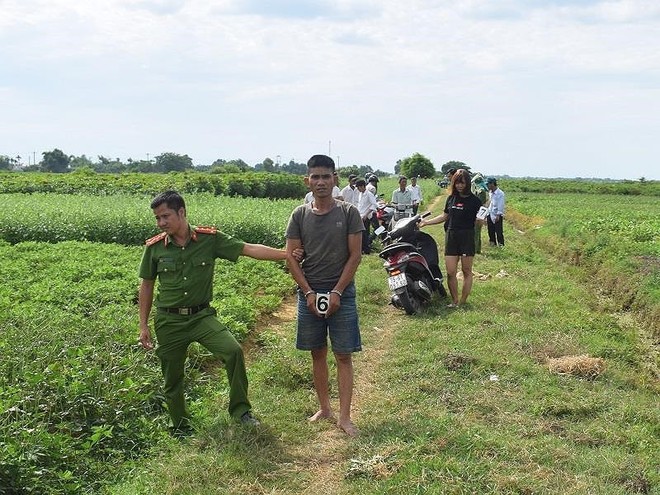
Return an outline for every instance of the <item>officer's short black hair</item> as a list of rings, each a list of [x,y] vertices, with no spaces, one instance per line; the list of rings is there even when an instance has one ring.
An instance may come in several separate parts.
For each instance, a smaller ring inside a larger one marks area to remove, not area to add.
[[[168,208],[178,212],[180,208],[185,208],[185,202],[183,198],[177,191],[172,190],[168,190],[155,197],[152,201],[150,206],[152,210],[157,208],[163,204],[166,204]]]
[[[358,179],[355,184],[357,188],[357,186],[366,186],[366,181],[363,179]]]
[[[326,155],[322,155],[318,154],[319,155],[314,155],[308,160],[307,165],[308,170],[312,168],[319,167],[330,169],[334,172],[335,170],[335,164],[331,157]]]

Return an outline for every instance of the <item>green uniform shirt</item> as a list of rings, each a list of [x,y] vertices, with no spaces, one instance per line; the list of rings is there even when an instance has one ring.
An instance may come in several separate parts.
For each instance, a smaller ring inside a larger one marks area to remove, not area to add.
[[[147,241],[139,271],[140,278],[151,280],[158,278],[159,282],[155,305],[159,307],[168,308],[191,307],[210,302],[212,298],[212,287],[215,259],[220,258],[236,261],[242,252],[245,242],[212,228],[202,227],[191,227],[191,238],[185,246],[177,246],[170,237],[162,234]]]

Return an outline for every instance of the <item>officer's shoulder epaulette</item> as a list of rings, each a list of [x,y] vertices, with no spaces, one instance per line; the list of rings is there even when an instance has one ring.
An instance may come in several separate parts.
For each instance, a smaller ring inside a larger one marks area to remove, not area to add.
[[[145,243],[146,246],[150,246],[155,244],[162,240],[167,236],[167,232],[162,232],[146,240]]]
[[[207,234],[213,234],[217,233],[217,228],[212,226],[196,226],[194,229],[196,233]]]

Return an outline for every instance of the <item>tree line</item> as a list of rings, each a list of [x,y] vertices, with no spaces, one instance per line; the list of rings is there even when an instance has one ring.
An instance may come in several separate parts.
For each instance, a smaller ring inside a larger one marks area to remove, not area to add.
[[[276,162],[268,157],[261,162],[251,166],[242,159],[217,159],[210,165],[194,165],[191,156],[166,151],[148,160],[135,160],[128,158],[125,162],[118,158],[113,159],[100,155],[96,161],[84,155],[76,156],[67,154],[57,148],[42,153],[42,159],[37,163],[25,165],[20,156],[12,157],[0,154],[0,170],[32,172],[31,171],[63,173],[79,170],[88,170],[100,173],[157,173],[180,172],[192,170],[216,173],[236,173],[256,171],[305,175],[307,170],[306,164],[296,162],[292,159],[287,163]],[[465,163],[457,161],[451,161],[443,164],[438,172],[431,160],[419,153],[414,153],[410,156],[397,160],[394,170],[394,174],[412,177],[431,178],[445,174],[449,168],[469,168]],[[354,165],[338,168],[339,175],[345,178],[352,174],[362,177],[372,174],[381,177],[392,175],[379,169],[374,169],[369,165]]]

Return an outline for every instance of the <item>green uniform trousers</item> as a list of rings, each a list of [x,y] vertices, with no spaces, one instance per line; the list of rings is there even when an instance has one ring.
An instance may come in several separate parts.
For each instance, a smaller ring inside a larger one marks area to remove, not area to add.
[[[188,316],[157,311],[153,322],[158,342],[156,353],[160,360],[165,382],[164,393],[169,411],[174,427],[183,427],[190,418],[184,398],[184,367],[188,346],[195,340],[224,362],[229,382],[229,413],[233,418],[238,419],[251,408],[248,398],[248,382],[242,348],[231,333],[217,320],[215,308],[207,308],[195,314]]]
[[[475,254],[480,254],[482,245],[481,243],[481,239],[482,225],[478,223],[475,223]]]

